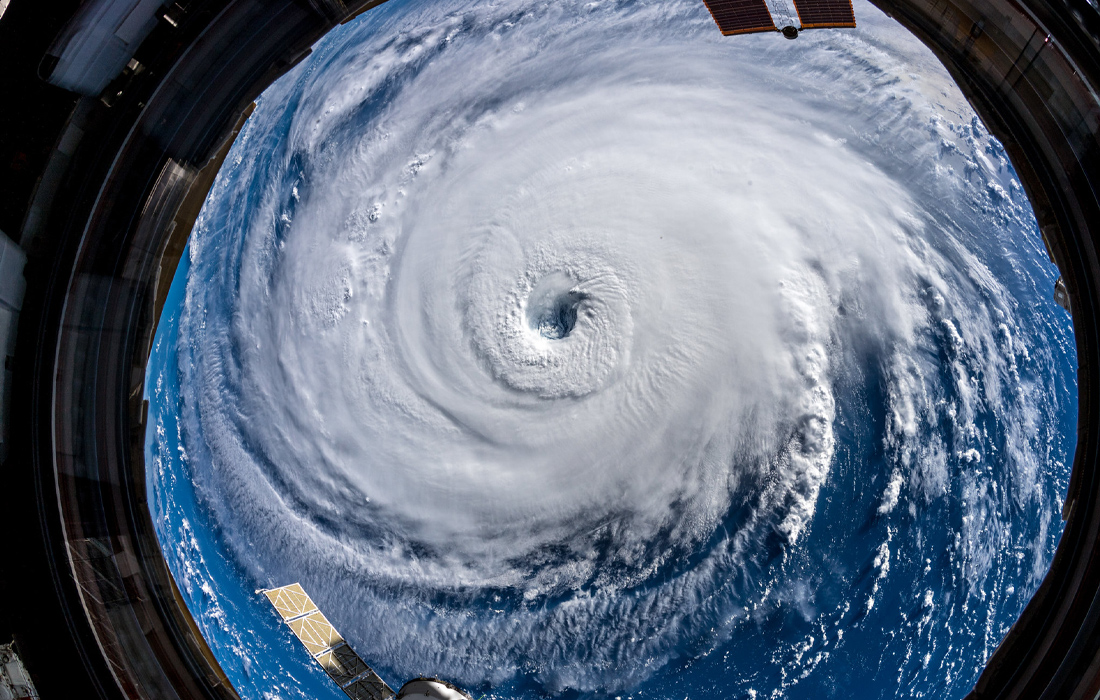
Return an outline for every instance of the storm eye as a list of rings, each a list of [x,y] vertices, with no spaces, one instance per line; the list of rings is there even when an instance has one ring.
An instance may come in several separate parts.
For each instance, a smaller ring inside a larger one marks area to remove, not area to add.
[[[578,289],[576,281],[565,273],[557,272],[544,277],[533,289],[528,298],[526,314],[528,324],[531,330],[550,340],[559,340],[568,336],[575,328],[580,307],[590,296]]]
[[[571,290],[554,298],[548,306],[540,311],[533,325],[533,329],[538,331],[543,337],[553,340],[557,340],[567,337],[572,331],[576,325],[579,305],[587,298],[585,294],[577,290]]]

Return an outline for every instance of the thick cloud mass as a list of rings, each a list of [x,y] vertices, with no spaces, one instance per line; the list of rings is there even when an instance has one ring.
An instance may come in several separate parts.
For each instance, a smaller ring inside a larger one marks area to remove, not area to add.
[[[406,676],[427,672],[473,684],[527,677],[546,689],[630,689],[667,665],[751,634],[764,611],[797,598],[798,580],[818,585],[830,570],[851,586],[818,641],[870,614],[893,555],[923,566],[922,514],[947,501],[955,567],[983,600],[1007,600],[1006,586],[982,587],[995,568],[1024,561],[1020,587],[1032,590],[1050,557],[1059,486],[1048,466],[1060,417],[1045,379],[1062,358],[1027,339],[1065,346],[1064,325],[1052,326],[1047,278],[1033,278],[1039,248],[1029,209],[1005,157],[928,56],[860,4],[880,33],[810,32],[794,43],[771,36],[722,38],[696,2],[391,3],[324,40],[308,61],[264,94],[209,197],[190,244],[191,266],[180,321],[180,433],[186,469],[215,528],[243,572],[265,586],[301,580],[364,657]],[[830,479],[871,497],[852,518],[884,535],[842,564],[818,561],[804,543]],[[981,665],[969,641],[947,656],[948,680]],[[1038,511],[1041,527],[1016,521],[1021,510]],[[1025,293],[1044,300],[1041,313],[1020,304]],[[1002,630],[989,619],[984,654]]]

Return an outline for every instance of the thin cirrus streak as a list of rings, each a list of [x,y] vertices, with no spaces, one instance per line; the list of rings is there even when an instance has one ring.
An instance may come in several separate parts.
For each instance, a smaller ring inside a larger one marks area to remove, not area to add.
[[[424,672],[493,687],[529,677],[540,691],[634,689],[670,664],[752,639],[768,606],[794,605],[819,631],[809,645],[834,643],[882,606],[890,573],[909,561],[918,572],[935,538],[954,542],[948,567],[970,584],[951,604],[920,603],[915,635],[932,635],[934,612],[968,630],[906,682],[965,685],[1043,573],[1057,537],[1059,422],[1066,411],[1041,378],[1068,366],[1068,327],[1053,320],[1031,212],[1000,147],[975,120],[941,69],[865,5],[869,29],[777,42],[775,36],[721,38],[700,3],[412,4],[394,0],[323,40],[308,60],[265,92],[210,194],[190,242],[190,269],[179,318],[180,456],[160,450],[160,467],[182,459],[219,541],[245,575],[266,586],[300,580],[365,659],[406,677]],[[821,521],[822,488],[861,494],[873,545],[837,550],[852,563],[825,566],[805,542]],[[777,692],[785,692],[828,657],[806,653],[776,649]],[[846,587],[832,613],[797,592],[831,568]],[[920,520],[939,507],[962,509],[945,534]],[[1040,514],[1025,523],[1013,515],[1026,507]],[[970,595],[994,612],[970,611]],[[1041,310],[1020,302],[1042,294]]]

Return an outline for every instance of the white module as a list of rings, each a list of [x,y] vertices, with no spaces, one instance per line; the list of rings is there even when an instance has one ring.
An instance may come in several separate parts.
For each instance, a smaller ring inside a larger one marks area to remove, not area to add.
[[[444,700],[471,700],[468,695],[449,683],[431,678],[418,678],[408,682],[400,689],[396,700],[419,700],[423,699]]]
[[[39,696],[21,660],[13,648],[13,643],[0,645],[0,700],[20,700],[37,699]]]

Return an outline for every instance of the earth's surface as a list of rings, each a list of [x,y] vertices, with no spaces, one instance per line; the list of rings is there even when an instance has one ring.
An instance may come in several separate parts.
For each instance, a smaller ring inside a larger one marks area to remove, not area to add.
[[[1076,425],[1076,360],[1069,316],[1050,299],[1058,270],[1048,261],[1029,204],[1001,145],[987,132],[930,52],[868,3],[856,3],[858,30],[810,30],[793,42],[774,34],[722,38],[700,0],[423,2],[392,0],[326,36],[307,59],[263,93],[210,192],[173,285],[149,366],[148,489],[166,559],[214,652],[243,698],[343,698],[255,590],[300,581],[355,649],[393,686],[422,673],[447,678],[486,698],[825,698],[962,697],[1045,573],[1057,543]]]

